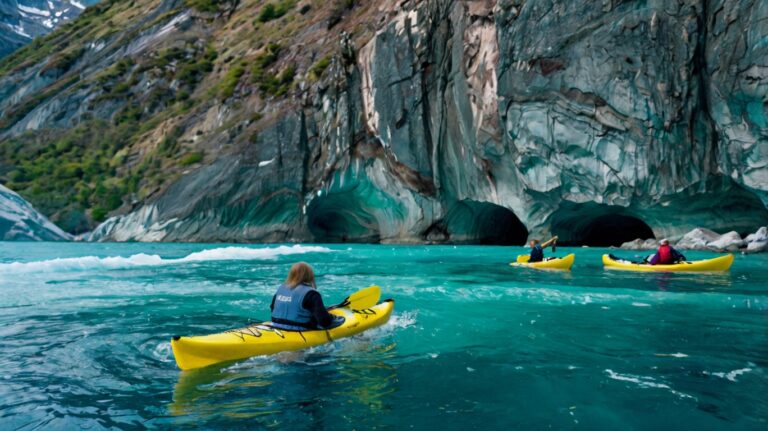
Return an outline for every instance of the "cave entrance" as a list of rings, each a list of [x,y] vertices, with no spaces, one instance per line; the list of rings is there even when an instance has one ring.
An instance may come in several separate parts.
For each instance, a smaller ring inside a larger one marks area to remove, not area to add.
[[[447,213],[444,219],[431,227],[424,235],[427,239],[436,229],[444,234],[443,241],[454,243],[469,243],[491,245],[524,245],[528,234],[527,229],[512,211],[504,207],[489,203],[466,200],[456,203]]]
[[[652,229],[640,219],[630,216],[615,214],[617,215],[605,215],[594,218],[579,233],[582,238],[582,245],[601,247],[619,246],[625,242],[631,241],[638,238],[643,239],[655,238]]]
[[[320,197],[312,200],[307,209],[308,228],[317,242],[335,243],[342,242],[380,242],[380,230],[376,218],[360,204],[354,193],[350,192],[344,192]]]
[[[619,246],[623,243],[637,239],[650,239],[655,238],[653,231],[645,222],[638,218],[624,213],[623,208],[615,210],[610,207],[596,205],[571,209],[566,208],[559,210],[552,215],[551,232],[560,237],[558,244],[578,246],[584,245],[602,247]]]

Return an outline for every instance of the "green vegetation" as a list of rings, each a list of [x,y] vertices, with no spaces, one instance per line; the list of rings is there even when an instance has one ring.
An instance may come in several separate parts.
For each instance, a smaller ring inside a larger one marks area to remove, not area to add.
[[[58,74],[62,74],[68,71],[75,62],[82,56],[85,51],[83,48],[75,48],[53,55],[49,61],[41,69],[39,73],[43,75],[51,73]]]
[[[81,65],[103,65],[104,53],[126,45],[141,33],[169,21],[185,7],[205,13],[220,13],[233,2],[223,0],[188,0],[166,7],[149,0],[103,0],[82,13],[80,17],[0,60],[0,75],[9,75],[30,66],[43,65],[39,73],[56,79],[53,83],[6,107],[0,119],[0,132],[5,131],[55,95],[87,94],[85,112],[72,120],[70,128],[34,130],[0,140],[0,181],[18,192],[65,230],[75,233],[86,231],[120,207],[124,209],[151,195],[181,172],[181,168],[195,165],[210,157],[181,138],[189,133],[186,127],[197,120],[185,114],[216,103],[206,97],[233,98],[246,73],[254,87],[264,96],[278,97],[288,94],[294,83],[296,67],[279,58],[282,47],[270,41],[287,39],[313,20],[296,13],[298,0],[270,0],[243,5],[249,13],[235,16],[235,22],[263,24],[280,19],[277,23],[263,26],[264,31],[240,32],[223,47],[231,58],[219,63],[224,66],[218,83],[206,81],[205,89],[201,84],[214,69],[219,54],[207,43],[215,32],[203,32],[197,27],[181,29],[178,37],[160,42],[165,47],[159,50],[153,45],[133,58],[119,58],[93,73]],[[310,74],[318,79],[327,68],[331,58],[321,58],[313,65]],[[264,43],[266,47],[251,61],[241,62],[243,53]],[[255,125],[243,138],[259,139]],[[91,43],[109,48],[103,51],[87,48]],[[307,3],[298,12],[304,14],[314,9]],[[255,112],[250,119],[255,122],[261,121],[261,114]],[[222,28],[229,23],[209,23],[211,27]],[[240,141],[233,131],[232,141]],[[63,115],[56,120],[70,121]]]
[[[151,56],[139,59],[124,58],[102,72],[91,82],[104,92],[92,101],[93,112],[100,112],[99,105],[109,100],[118,101],[122,107],[108,120],[92,114],[81,117],[79,126],[63,130],[40,130],[0,141],[0,181],[21,194],[46,215],[70,232],[78,233],[92,228],[92,220],[98,222],[125,203],[146,195],[175,175],[172,166],[187,166],[202,160],[202,153],[190,153],[179,159],[181,152],[180,138],[184,132],[184,127],[176,127],[163,138],[157,150],[146,153],[131,150],[133,145],[162,122],[190,108],[191,96],[199,82],[212,70],[217,54],[215,49],[189,45],[163,49]],[[0,128],[7,128],[52,95],[65,90],[76,82],[77,77],[61,80],[47,89],[10,108],[0,121]],[[131,91],[132,87],[143,81],[146,73],[150,73],[155,84],[149,91]],[[178,88],[169,88],[172,82],[178,82]]]
[[[178,139],[183,135],[184,129],[178,126],[173,128],[171,132],[165,136],[158,149],[159,153],[164,156],[172,156],[176,153],[179,148],[179,144]]]
[[[310,75],[312,79],[316,80],[320,78],[325,70],[330,65],[331,59],[329,55],[318,60],[310,69]]]
[[[217,54],[216,50],[209,46],[201,58],[194,62],[182,64],[176,77],[188,86],[194,86],[203,79],[203,77],[212,71],[214,62],[217,58]]]
[[[251,82],[257,85],[263,95],[268,95],[277,97],[286,94],[290,89],[294,79],[296,71],[294,65],[289,65],[280,74],[271,73],[267,70],[277,61],[281,48],[278,44],[271,43],[265,47],[264,51],[255,57],[251,70]]]
[[[356,0],[336,0],[331,13],[328,20],[327,25],[327,29],[330,29],[339,23],[342,19],[345,13],[350,10],[353,9],[356,3]]]
[[[198,163],[203,160],[204,156],[203,152],[194,152],[188,154],[180,160],[179,165],[184,167]]]
[[[264,6],[259,13],[256,19],[256,22],[261,23],[265,23],[279,18],[283,16],[291,9],[295,6],[296,0],[280,0],[274,3],[269,3]]]
[[[219,90],[218,95],[221,100],[225,100],[233,96],[236,87],[240,79],[245,72],[245,62],[236,65],[229,69],[223,80],[219,85]]]
[[[291,87],[295,76],[295,68],[293,65],[289,65],[279,74],[267,74],[264,80],[259,83],[259,89],[265,94],[276,97],[286,94]]]
[[[279,53],[281,49],[280,45],[274,43],[270,43],[265,47],[264,51],[255,57],[251,71],[251,79],[253,83],[258,83],[263,81],[267,73],[267,68],[273,64],[278,58]]]
[[[220,9],[220,0],[185,0],[186,6],[196,10],[200,12],[209,13],[217,13]]]
[[[102,221],[106,213],[119,207],[123,201],[123,196],[137,191],[141,171],[130,172],[119,178],[115,177],[116,167],[112,160],[114,155],[126,142],[121,137],[123,130],[112,128],[106,121],[95,120],[75,128],[49,135],[28,134],[5,140],[0,145],[0,163],[13,167],[10,171],[0,176],[0,181],[32,201],[35,206],[47,215],[61,211],[53,220],[72,219],[68,213],[92,209],[92,219]],[[88,227],[76,216],[72,222],[75,226],[63,226],[76,232]]]

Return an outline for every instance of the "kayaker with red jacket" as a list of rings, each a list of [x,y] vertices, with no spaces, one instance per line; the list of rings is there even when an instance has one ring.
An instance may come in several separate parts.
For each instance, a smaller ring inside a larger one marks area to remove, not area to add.
[[[666,239],[662,239],[658,249],[649,262],[652,265],[665,265],[674,264],[686,260],[686,257],[669,245],[669,241]]]

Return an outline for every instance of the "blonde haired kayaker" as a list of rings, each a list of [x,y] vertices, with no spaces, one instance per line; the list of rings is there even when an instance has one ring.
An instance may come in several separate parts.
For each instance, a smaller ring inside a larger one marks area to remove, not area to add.
[[[549,240],[545,242],[540,244],[540,241],[537,239],[532,239],[530,242],[531,251],[530,254],[529,263],[540,262],[544,260],[544,253],[543,249],[552,245],[556,244],[557,238],[559,237],[555,236]]]
[[[285,281],[278,289],[272,300],[270,307],[272,314],[271,320],[272,326],[280,329],[302,331],[300,330],[326,329],[338,326],[345,321],[343,317],[333,316],[326,310],[321,295],[316,289],[315,275],[311,266],[304,262],[298,262],[292,266]]]

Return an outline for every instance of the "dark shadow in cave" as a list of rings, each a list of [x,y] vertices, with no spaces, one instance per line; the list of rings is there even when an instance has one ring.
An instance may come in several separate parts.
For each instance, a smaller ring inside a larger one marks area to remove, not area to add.
[[[576,246],[586,245],[600,247],[620,246],[622,243],[634,240],[638,238],[645,239],[655,238],[653,231],[647,224],[637,217],[624,214],[619,211],[612,211],[609,207],[591,206],[574,209],[561,209],[553,215],[551,229],[554,234],[560,237],[558,244]]]
[[[457,203],[449,210],[444,219],[433,224],[424,234],[425,239],[434,241],[435,233],[440,233],[440,240],[435,242],[484,244],[488,245],[521,245],[525,243],[528,233],[527,229],[512,211],[504,207],[489,203],[466,200]]]
[[[380,242],[380,230],[376,218],[365,208],[361,204],[353,192],[343,192],[319,197],[311,201],[307,209],[308,228],[317,242],[335,243],[340,242]]]

